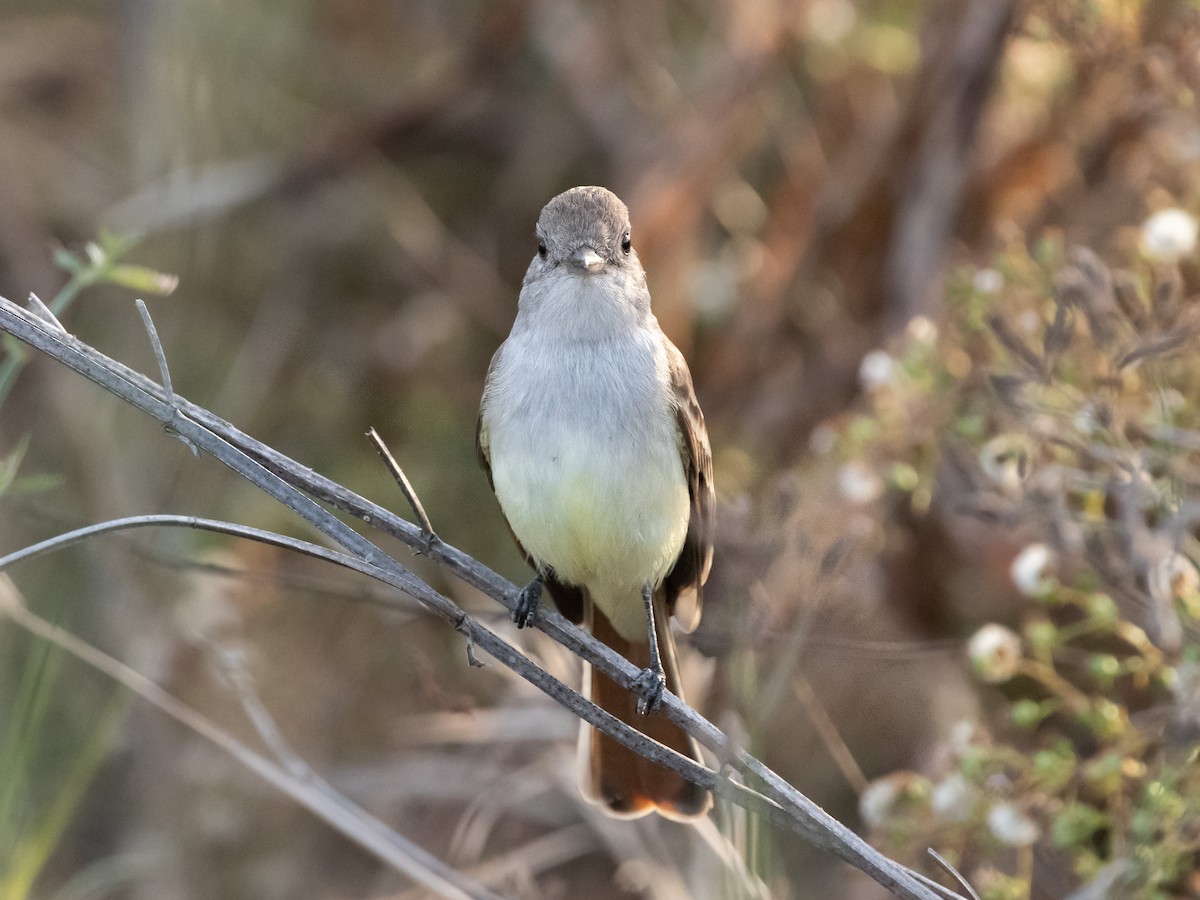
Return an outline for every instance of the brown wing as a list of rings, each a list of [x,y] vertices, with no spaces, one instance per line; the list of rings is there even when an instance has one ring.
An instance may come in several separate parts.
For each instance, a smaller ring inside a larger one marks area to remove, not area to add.
[[[497,349],[489,363],[477,422],[476,439],[477,458],[486,475],[494,494],[494,484],[490,460],[490,448],[484,420],[484,408],[487,404],[493,373],[504,350],[504,343]]]
[[[667,348],[669,374],[675,402],[681,455],[691,502],[691,512],[683,549],[665,580],[667,608],[677,619],[684,630],[690,632],[698,624],[701,612],[701,589],[708,576],[712,561],[715,514],[715,498],[712,480],[712,460],[710,446],[703,415],[696,398],[690,374],[683,356],[676,347],[664,338]]]
[[[477,459],[487,478],[489,485],[493,491],[495,490],[490,461],[490,449],[488,445],[484,423],[482,409],[477,419],[476,442]]]
[[[543,585],[550,594],[559,612],[575,624],[581,623],[584,615],[582,589],[558,580],[552,567],[539,563],[525,549],[508,522],[501,507],[501,513],[510,534],[529,566],[541,574]],[[490,460],[490,447],[481,404],[481,409],[477,420],[476,441],[477,458],[494,493],[495,489]],[[503,348],[502,344],[489,365],[487,382],[490,382],[491,374]],[[484,399],[486,403],[488,386],[485,382]]]

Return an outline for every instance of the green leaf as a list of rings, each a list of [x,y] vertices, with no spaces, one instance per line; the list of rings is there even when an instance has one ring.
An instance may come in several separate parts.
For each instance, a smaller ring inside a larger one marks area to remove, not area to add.
[[[54,250],[53,257],[56,265],[68,272],[76,275],[84,266],[83,261],[75,254],[61,247]]]
[[[85,793],[94,776],[110,752],[119,728],[124,721],[130,704],[128,694],[117,688],[86,741],[59,780],[54,798],[33,828],[21,836],[2,886],[5,897],[24,898],[29,896],[34,883],[62,838],[84,798]]]
[[[91,266],[97,268],[101,268],[109,262],[108,255],[105,249],[95,242],[88,242],[85,246],[85,250]]]
[[[1108,817],[1102,812],[1086,804],[1076,803],[1067,806],[1055,817],[1052,828],[1052,839],[1057,846],[1067,848],[1081,845],[1090,838],[1095,832],[1108,825]]]
[[[13,496],[28,495],[47,492],[59,487],[65,479],[60,475],[49,473],[39,473],[15,478],[10,487],[8,493]]]
[[[109,261],[113,262],[124,256],[142,240],[142,234],[135,232],[128,232],[118,233],[101,228],[98,237],[99,243]]]
[[[25,792],[31,782],[31,776],[39,751],[39,737],[49,711],[50,701],[63,658],[62,652],[46,644],[40,644],[22,670],[16,693],[8,713],[8,726],[0,739],[0,859],[5,859],[6,867],[0,880],[0,898],[25,897],[13,891],[11,877],[15,867],[10,861],[17,857],[26,817],[20,813],[28,808]]]
[[[1013,722],[1019,727],[1030,729],[1034,728],[1048,715],[1053,711],[1053,707],[1044,705],[1036,701],[1026,698],[1015,701],[1011,708],[1010,713]]]
[[[105,280],[131,289],[137,292],[155,294],[163,296],[171,294],[178,285],[178,276],[164,273],[139,265],[121,264],[110,267],[105,276]]]

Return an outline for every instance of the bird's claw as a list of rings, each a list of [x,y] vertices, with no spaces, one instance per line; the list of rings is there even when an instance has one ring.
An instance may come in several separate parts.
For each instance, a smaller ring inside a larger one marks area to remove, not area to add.
[[[539,579],[535,579],[525,586],[518,594],[511,615],[512,620],[519,629],[532,625],[541,597],[543,585]]]
[[[642,670],[633,683],[633,687],[638,696],[637,709],[639,714],[646,714],[658,708],[661,704],[662,696],[666,686],[666,679],[664,671],[660,668],[651,667]]]

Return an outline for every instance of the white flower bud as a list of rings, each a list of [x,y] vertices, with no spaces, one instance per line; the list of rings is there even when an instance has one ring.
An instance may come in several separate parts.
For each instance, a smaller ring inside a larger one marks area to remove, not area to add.
[[[889,774],[872,781],[859,797],[859,813],[864,822],[873,830],[883,827],[898,805],[905,797],[920,792],[925,779],[913,772],[901,770]]]
[[[938,338],[938,327],[934,321],[927,316],[919,315],[912,318],[907,324],[906,331],[909,338],[917,343],[933,344]]]
[[[1150,568],[1148,575],[1148,585],[1151,596],[1160,604],[1168,606],[1174,601],[1194,596],[1200,589],[1200,573],[1189,558],[1179,552],[1172,552],[1162,558]]]
[[[1022,594],[1035,598],[1046,592],[1053,584],[1050,570],[1054,561],[1053,551],[1043,543],[1035,543],[1027,546],[1014,558],[1010,568],[1010,573],[1013,583]]]
[[[1000,803],[990,810],[987,818],[989,829],[995,838],[1007,846],[1018,847],[1030,846],[1038,840],[1040,831],[1036,823],[1027,815],[1012,803]]]
[[[946,823],[957,823],[966,821],[970,818],[978,791],[961,774],[955,773],[936,785],[931,794],[931,810],[937,819]]]
[[[1141,248],[1147,257],[1162,262],[1175,262],[1192,254],[1196,249],[1198,228],[1197,219],[1184,210],[1176,208],[1169,208],[1153,213],[1142,226],[1140,242]]]
[[[1009,679],[1016,674],[1021,657],[1021,638],[1010,629],[999,624],[991,623],[982,627],[970,638],[967,648],[968,657],[973,668],[978,676],[987,683],[999,683]]]
[[[1003,276],[996,270],[989,267],[976,271],[972,279],[972,285],[975,290],[984,294],[997,294],[1003,286]]]
[[[895,381],[896,365],[892,357],[885,351],[877,349],[869,352],[862,358],[858,372],[859,382],[866,392],[873,391]]]
[[[1024,480],[1030,467],[1030,458],[1031,452],[1029,442],[1023,435],[1002,434],[988,440],[979,450],[979,461],[982,472],[1004,490],[1008,492],[1016,491]]]
[[[846,499],[856,505],[865,505],[875,500],[883,493],[884,485],[882,479],[865,464],[855,462],[842,466],[837,472],[837,484],[839,493]]]

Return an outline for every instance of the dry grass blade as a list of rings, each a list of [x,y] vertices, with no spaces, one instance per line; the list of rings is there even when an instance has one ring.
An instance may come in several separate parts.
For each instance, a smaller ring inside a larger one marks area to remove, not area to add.
[[[437,538],[427,514],[413,486],[373,426],[368,430],[367,435],[387,467],[410,506],[428,543],[432,544]]]

